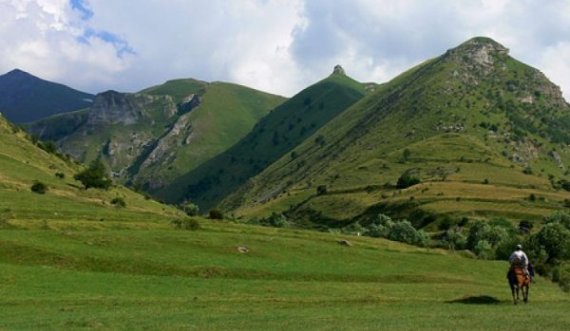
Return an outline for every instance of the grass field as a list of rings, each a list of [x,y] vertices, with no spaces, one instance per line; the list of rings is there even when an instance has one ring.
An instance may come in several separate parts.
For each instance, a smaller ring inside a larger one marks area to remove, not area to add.
[[[165,224],[150,230],[143,227],[117,231],[109,226],[94,231],[71,223],[48,223],[44,230],[27,229],[22,225],[16,229],[0,231],[0,329],[107,329],[284,330],[297,329],[339,330],[343,329],[396,330],[493,330],[516,329],[566,330],[570,324],[570,317],[567,313],[570,297],[547,280],[541,279],[531,288],[530,304],[513,306],[504,275],[507,263],[476,260],[441,251],[415,248],[384,240],[296,230],[264,228],[203,220],[199,231],[174,230]],[[341,246],[337,240],[348,239],[353,246]],[[240,253],[237,247],[248,247],[248,253]]]

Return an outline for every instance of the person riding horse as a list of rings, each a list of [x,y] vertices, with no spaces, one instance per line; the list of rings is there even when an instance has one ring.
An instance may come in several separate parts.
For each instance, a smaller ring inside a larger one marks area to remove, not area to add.
[[[522,245],[519,244],[509,258],[510,266],[507,276],[511,290],[514,304],[516,304],[519,300],[519,292],[522,291],[523,299],[526,304],[528,301],[529,285],[532,281],[534,274],[534,270],[529,262],[527,255],[522,250]]]

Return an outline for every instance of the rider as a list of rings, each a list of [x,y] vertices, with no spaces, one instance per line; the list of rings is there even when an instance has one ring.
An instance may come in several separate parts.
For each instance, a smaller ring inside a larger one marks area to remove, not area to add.
[[[529,260],[527,256],[523,250],[522,249],[522,245],[519,243],[516,247],[515,251],[513,252],[509,258],[509,261],[511,266],[510,270],[514,269],[513,268],[513,267],[518,266],[522,268],[527,276],[528,277],[530,277],[528,269],[529,264]]]

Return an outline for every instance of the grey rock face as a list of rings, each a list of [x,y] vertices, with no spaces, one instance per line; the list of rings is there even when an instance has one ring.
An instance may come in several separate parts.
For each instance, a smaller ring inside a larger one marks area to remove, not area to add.
[[[135,124],[142,115],[142,108],[151,102],[153,102],[151,96],[120,93],[115,91],[107,91],[97,95],[91,109],[87,123],[92,126],[102,124],[115,124],[120,123],[126,125],[130,125]]]

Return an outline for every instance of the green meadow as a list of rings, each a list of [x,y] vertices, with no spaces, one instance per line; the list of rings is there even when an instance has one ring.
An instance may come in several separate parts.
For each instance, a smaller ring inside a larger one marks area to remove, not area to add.
[[[531,288],[529,304],[513,305],[505,277],[506,262],[490,262],[464,257],[462,253],[412,247],[386,240],[298,230],[256,227],[201,219],[202,229],[195,231],[177,230],[164,223],[150,229],[143,225],[118,230],[111,225],[95,229],[81,226],[81,222],[46,222],[41,230],[23,223],[0,232],[0,329],[73,329],[296,330],[302,329],[321,330],[417,330],[493,330],[516,329],[566,330],[570,324],[570,317],[567,313],[570,297],[549,281],[539,278]],[[352,246],[339,244],[340,240],[348,240]]]

